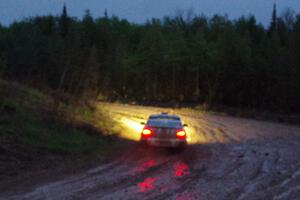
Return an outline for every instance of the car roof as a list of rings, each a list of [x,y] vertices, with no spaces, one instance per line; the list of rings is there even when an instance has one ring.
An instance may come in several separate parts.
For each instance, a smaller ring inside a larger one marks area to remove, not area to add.
[[[171,115],[164,113],[160,114],[153,114],[149,116],[149,119],[162,118],[164,118],[172,120],[180,120],[180,117],[176,115]]]

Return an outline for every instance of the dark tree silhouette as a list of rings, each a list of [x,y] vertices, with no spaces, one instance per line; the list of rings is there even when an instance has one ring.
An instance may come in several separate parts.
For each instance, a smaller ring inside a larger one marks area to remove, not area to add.
[[[69,17],[68,17],[66,5],[64,4],[62,13],[59,21],[61,35],[64,39],[68,33],[69,27]]]
[[[94,19],[88,10],[81,20],[68,16],[65,4],[61,16],[45,16],[35,17],[14,23],[7,27],[0,26],[0,75],[7,79],[17,80],[38,87],[48,88],[71,94],[79,98],[104,98],[110,100],[119,100],[149,102],[155,101],[164,102],[186,102],[216,104],[238,107],[291,113],[300,112],[300,45],[300,15],[296,16],[291,9],[278,18],[276,4],[274,4],[270,26],[266,28],[257,22],[254,16],[245,17],[235,20],[229,20],[227,16],[215,15],[209,18],[202,15],[185,18],[180,11],[177,16],[149,20],[144,24],[134,24],[115,16],[109,17],[106,10],[103,17]]]
[[[271,21],[269,29],[269,36],[270,36],[274,33],[272,32],[276,32],[278,27],[278,25],[277,20],[278,22],[277,14],[277,10],[276,5],[274,2],[273,8]]]

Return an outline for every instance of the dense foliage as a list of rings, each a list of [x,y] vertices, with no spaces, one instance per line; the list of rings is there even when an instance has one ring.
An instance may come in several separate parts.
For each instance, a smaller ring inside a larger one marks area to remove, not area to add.
[[[233,21],[224,16],[216,15],[210,18],[204,16],[186,17],[180,13],[174,17],[166,17],[162,19],[153,19],[143,24],[136,24],[114,17],[108,17],[107,12],[103,18],[94,19],[88,10],[82,19],[70,18],[65,7],[61,16],[39,16],[16,22],[7,27],[0,26],[0,74],[6,78],[29,83],[38,87],[46,87],[75,95],[95,98],[100,96],[113,100],[119,99],[143,101],[186,102],[212,103],[230,106],[289,112],[300,112],[300,15],[295,15],[289,8],[278,18],[275,6],[270,26],[266,28],[257,23],[254,16],[242,17]]]

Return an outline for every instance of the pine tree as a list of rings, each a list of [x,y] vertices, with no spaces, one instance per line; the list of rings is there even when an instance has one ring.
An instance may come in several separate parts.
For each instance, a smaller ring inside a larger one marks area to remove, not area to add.
[[[61,64],[63,69],[61,73],[60,79],[58,87],[59,90],[63,89],[63,84],[64,86],[66,76],[69,69],[69,61],[67,61],[67,50],[68,52],[67,42],[64,42],[64,46],[62,54],[62,64]],[[63,10],[63,11],[59,20],[59,25],[61,37],[64,39],[66,39],[67,34],[68,34],[70,22],[69,24],[69,17],[68,17],[66,5],[64,3]]]
[[[274,32],[277,32],[277,26],[278,28],[277,23],[277,10],[275,2],[273,6],[272,17],[271,22],[268,33],[270,37]]]
[[[64,3],[63,10],[63,11],[60,18],[59,23],[61,35],[64,39],[68,33],[69,27],[69,17],[68,17],[66,5]]]
[[[104,18],[107,19],[108,19],[108,13],[107,9],[105,9],[104,14]]]

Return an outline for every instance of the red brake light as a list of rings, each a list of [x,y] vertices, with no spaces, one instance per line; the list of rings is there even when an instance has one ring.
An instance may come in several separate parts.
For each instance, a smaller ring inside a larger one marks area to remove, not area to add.
[[[151,133],[152,133],[150,129],[143,129],[142,134],[145,135],[151,135]]]
[[[186,138],[186,134],[184,130],[181,130],[176,133],[176,137],[180,139],[185,139]]]
[[[150,129],[146,128],[144,128],[142,132],[142,137],[144,138],[148,138],[152,135],[152,131]]]

